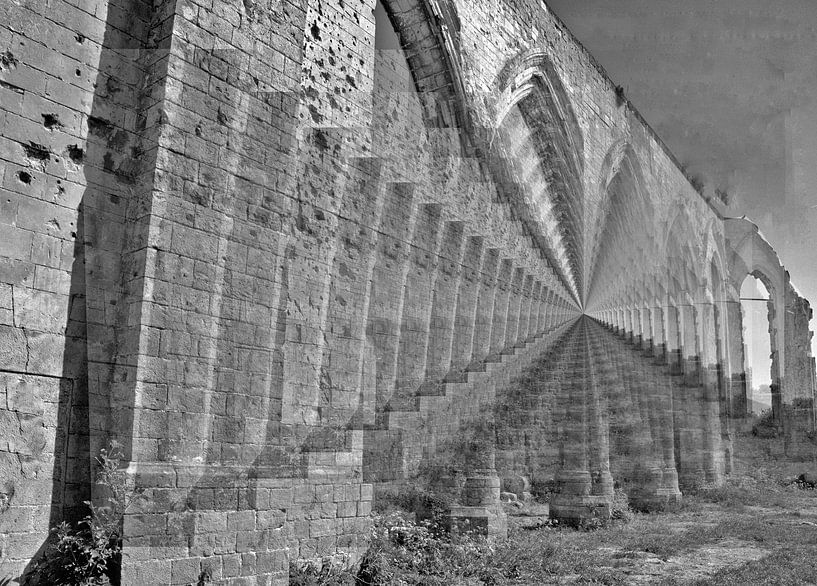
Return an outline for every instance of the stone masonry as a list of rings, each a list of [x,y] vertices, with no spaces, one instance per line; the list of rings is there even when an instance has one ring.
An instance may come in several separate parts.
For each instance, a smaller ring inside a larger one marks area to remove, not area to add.
[[[286,584],[289,562],[342,553],[354,558],[364,550],[373,502],[418,485],[450,495],[452,523],[469,522],[494,536],[504,530],[499,491],[525,493],[531,483],[555,487],[552,515],[571,524],[608,514],[615,481],[645,510],[675,505],[687,486],[721,481],[731,466],[731,429],[747,408],[739,284],[751,273],[770,289],[774,418],[790,456],[814,452],[814,382],[809,303],[798,295],[773,249],[748,220],[725,217],[722,205],[697,193],[671,154],[605,73],[541,0],[7,0],[0,4],[0,578],[23,576],[42,552],[50,526],[85,515],[84,501],[105,499],[94,481],[96,457],[112,440],[122,447],[125,471],[146,497],[125,514],[122,584]]]

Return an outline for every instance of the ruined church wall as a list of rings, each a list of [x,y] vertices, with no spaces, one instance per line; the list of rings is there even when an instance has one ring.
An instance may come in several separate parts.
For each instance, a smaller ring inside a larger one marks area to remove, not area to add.
[[[127,320],[125,274],[128,222],[145,169],[151,174],[150,151],[143,139],[149,125],[140,125],[141,105],[153,87],[145,75],[154,65],[141,59],[140,49],[151,31],[148,4],[135,1],[83,3],[79,2],[7,2],[0,7],[2,58],[0,85],[2,204],[0,215],[0,378],[0,435],[0,492],[3,511],[0,515],[0,568],[18,572],[42,547],[51,525],[84,514],[82,500],[92,499],[91,472],[93,457],[107,444],[115,364],[121,357],[117,332]],[[162,41],[161,29],[152,36],[155,43]],[[162,24],[159,6],[154,24]]]
[[[4,532],[4,563],[22,565],[43,545],[52,505],[63,502],[50,475],[79,474],[71,503],[90,491],[90,462],[110,435],[121,440],[131,475],[146,497],[125,520],[125,583],[187,583],[206,575],[239,582],[238,575],[272,577],[285,584],[288,560],[361,550],[375,483],[400,482],[436,459],[555,338],[576,307],[482,160],[463,150],[458,129],[429,127],[425,99],[409,87],[419,72],[410,72],[400,51],[375,51],[373,2],[167,0],[151,11],[143,2],[99,2],[91,14],[65,4],[66,23],[34,0],[1,7],[16,28],[1,33],[16,62],[1,72],[5,126],[0,154],[5,161],[0,263],[0,353],[7,357],[0,414],[11,438],[0,450],[15,488]],[[504,99],[501,72],[529,49],[543,47],[564,85],[583,134],[583,185],[591,222],[606,188],[604,161],[615,144],[631,144],[655,215],[622,256],[632,263],[617,268],[635,280],[652,265],[635,261],[681,209],[691,220],[690,244],[705,257],[707,238],[721,238],[715,216],[662,147],[569,34],[538,2],[457,2],[465,107],[481,129],[496,129]],[[50,160],[28,156],[29,140],[47,147]],[[17,53],[17,44],[25,35],[41,53]],[[61,127],[44,128],[44,114],[58,114]],[[19,182],[19,170],[32,174],[30,184]],[[21,462],[43,471],[36,479]]]

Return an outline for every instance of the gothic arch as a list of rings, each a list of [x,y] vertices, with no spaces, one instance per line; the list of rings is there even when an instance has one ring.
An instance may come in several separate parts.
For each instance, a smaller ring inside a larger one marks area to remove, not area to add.
[[[583,274],[584,202],[582,180],[584,165],[583,138],[571,101],[549,57],[542,50],[534,50],[511,59],[497,77],[496,84],[500,93],[495,123],[496,133],[490,143],[493,158],[504,162],[504,171],[509,174],[529,215],[547,236],[543,249],[567,288],[580,298],[584,289]]]
[[[464,107],[465,95],[460,64],[458,59],[459,49],[458,31],[460,27],[455,5],[448,0],[381,0],[399,38],[407,59],[414,82],[423,103],[427,126],[437,128],[468,128],[468,116]]]
[[[593,304],[598,302],[595,297],[603,279],[615,271],[616,261],[607,257],[619,246],[625,244],[637,253],[626,257],[640,273],[647,269],[646,261],[652,254],[652,250],[648,250],[650,237],[655,224],[655,212],[647,192],[640,164],[633,148],[623,141],[618,141],[610,148],[602,166],[599,182],[598,207],[592,218],[593,227],[589,229],[587,274],[590,281],[588,292],[588,303]],[[606,270],[604,274],[596,273],[596,266],[603,266]],[[637,227],[634,218],[639,218]]]
[[[771,336],[772,371],[771,375],[772,387],[772,400],[775,417],[780,417],[781,400],[787,393],[784,366],[786,362],[786,297],[788,277],[775,251],[760,233],[756,224],[744,219],[728,218],[725,223],[726,229],[726,236],[731,245],[728,268],[729,279],[738,292],[747,275],[751,275],[759,279],[769,292],[769,316]]]

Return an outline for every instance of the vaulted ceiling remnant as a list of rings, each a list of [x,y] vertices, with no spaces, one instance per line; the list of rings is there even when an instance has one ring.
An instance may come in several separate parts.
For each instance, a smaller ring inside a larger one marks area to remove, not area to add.
[[[547,236],[546,254],[567,287],[579,302],[584,296],[584,224],[585,200],[582,179],[584,168],[584,145],[581,131],[566,91],[549,57],[539,50],[526,53],[511,60],[497,77],[501,98],[498,131],[504,144],[504,152],[524,197],[524,203],[530,207],[542,230]]]

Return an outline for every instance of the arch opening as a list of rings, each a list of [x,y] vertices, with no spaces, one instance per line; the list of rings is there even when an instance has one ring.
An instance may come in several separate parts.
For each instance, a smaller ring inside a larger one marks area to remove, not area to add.
[[[773,341],[771,333],[773,302],[770,287],[762,275],[756,273],[747,275],[741,284],[740,293],[740,302],[743,321],[744,359],[744,368],[746,375],[747,412],[756,415],[772,408],[772,385],[773,381],[772,366]]]

